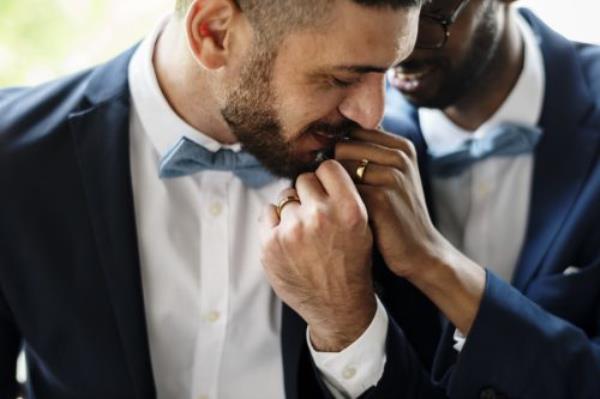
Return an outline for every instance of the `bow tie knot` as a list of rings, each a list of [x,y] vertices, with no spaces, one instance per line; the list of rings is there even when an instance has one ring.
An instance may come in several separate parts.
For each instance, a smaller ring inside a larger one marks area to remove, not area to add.
[[[275,180],[275,177],[263,167],[257,159],[250,154],[243,151],[237,152],[227,149],[223,149],[213,152],[183,136],[167,153],[161,160],[159,174],[161,178],[172,178],[185,176],[206,170],[230,171],[238,177],[248,186],[252,188],[259,188]]]
[[[506,123],[497,126],[482,138],[473,138],[469,139],[452,151],[440,154],[430,154],[430,158],[431,172],[433,176],[445,178],[458,175],[477,162],[493,156],[514,156],[527,153],[532,152],[541,137],[541,129],[534,126],[527,126],[511,123]]]

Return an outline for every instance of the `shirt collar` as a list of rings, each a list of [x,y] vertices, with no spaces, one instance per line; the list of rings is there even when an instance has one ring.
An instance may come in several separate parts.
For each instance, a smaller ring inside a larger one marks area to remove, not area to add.
[[[128,72],[130,89],[134,108],[140,119],[145,133],[161,157],[165,155],[183,136],[214,152],[222,148],[238,151],[242,148],[239,143],[231,145],[224,145],[205,134],[195,129],[182,119],[171,107],[165,97],[159,85],[153,63],[154,50],[159,37],[169,20],[170,15],[166,15],[160,22],[149,36],[144,40],[136,51],[130,63]]]
[[[521,15],[512,9],[524,42],[524,62],[522,71],[515,86],[507,98],[494,115],[473,132],[463,129],[455,124],[440,110],[423,108],[419,108],[419,116],[422,133],[431,153],[435,154],[444,153],[454,149],[469,139],[482,137],[494,127],[502,123],[511,122],[527,125],[536,126],[541,116],[543,104],[545,87],[545,74],[543,58],[538,41],[532,29]]]

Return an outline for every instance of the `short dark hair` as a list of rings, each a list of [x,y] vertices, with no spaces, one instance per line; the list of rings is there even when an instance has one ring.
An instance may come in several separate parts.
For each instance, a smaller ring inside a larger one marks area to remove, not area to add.
[[[423,2],[429,0],[350,0],[358,4],[370,7],[389,7],[396,8],[405,7],[420,6]],[[235,0],[236,3],[243,9],[250,7],[252,8],[256,7],[268,9],[282,5],[288,6],[293,5],[297,7],[301,7],[305,6],[304,2],[292,1],[285,1],[276,0],[275,2],[271,1],[257,0]],[[193,0],[176,0],[176,9],[178,13],[185,13]],[[321,0],[321,3],[331,3],[331,0]]]
[[[327,12],[336,0],[234,0],[242,12],[246,14],[249,21],[256,29],[259,41],[265,43],[271,43],[278,40],[284,35],[298,29],[316,25],[328,14]],[[388,7],[395,9],[420,6],[425,0],[349,0],[355,3],[368,7]],[[176,11],[179,16],[184,16],[193,0],[176,0]]]

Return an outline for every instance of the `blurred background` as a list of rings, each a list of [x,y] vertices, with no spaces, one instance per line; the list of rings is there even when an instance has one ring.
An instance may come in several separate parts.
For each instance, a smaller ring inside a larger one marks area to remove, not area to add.
[[[172,0],[0,0],[0,86],[31,85],[105,61],[137,42],[149,31],[160,17],[170,11],[174,4]],[[542,0],[521,0],[516,4],[532,9],[558,31],[572,39],[600,44],[600,24],[597,19],[597,0],[571,0],[567,2]]]

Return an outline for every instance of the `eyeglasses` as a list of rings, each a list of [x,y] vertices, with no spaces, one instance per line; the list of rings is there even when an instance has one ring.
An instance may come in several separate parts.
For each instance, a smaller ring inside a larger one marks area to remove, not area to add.
[[[455,23],[460,14],[468,4],[469,0],[462,0],[456,6],[449,16],[441,16],[436,14],[424,12],[421,13],[419,24],[419,29],[416,47],[420,49],[442,49],[446,44],[450,35],[450,26]]]

